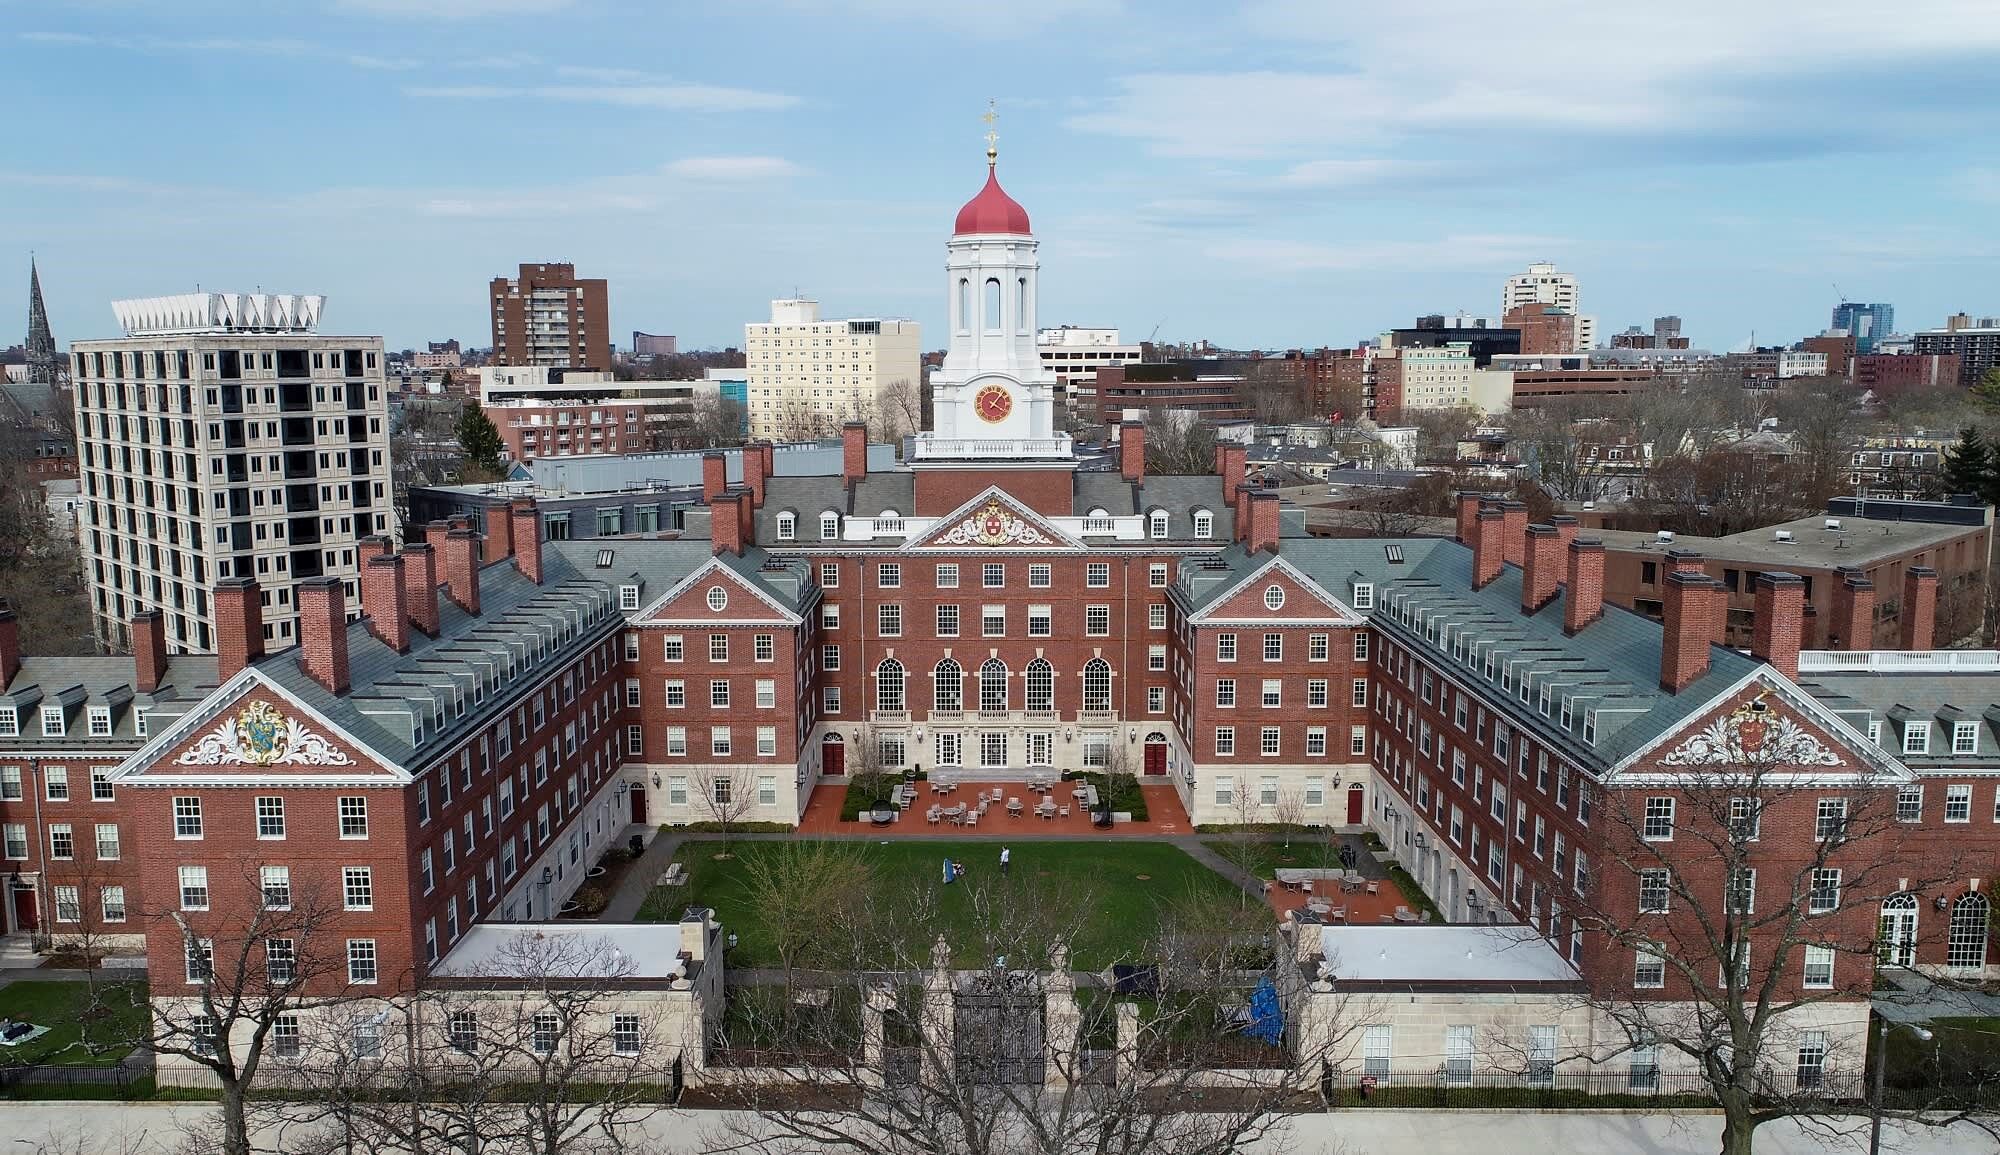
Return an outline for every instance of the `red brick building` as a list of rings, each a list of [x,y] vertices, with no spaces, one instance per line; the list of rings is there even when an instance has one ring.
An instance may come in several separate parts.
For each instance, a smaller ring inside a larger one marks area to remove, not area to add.
[[[1866,354],[1851,357],[1853,381],[1858,385],[1885,396],[1908,391],[1958,387],[1961,374],[1960,358],[1954,354]]]

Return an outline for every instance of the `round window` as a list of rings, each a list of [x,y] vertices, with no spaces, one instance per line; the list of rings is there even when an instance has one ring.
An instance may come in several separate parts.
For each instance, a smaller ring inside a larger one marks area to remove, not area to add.
[[[1276,583],[1267,587],[1263,594],[1264,603],[1268,609],[1275,611],[1280,609],[1285,605],[1286,595],[1284,589]]]
[[[728,603],[728,595],[726,590],[719,585],[710,587],[706,595],[706,602],[710,611],[719,612],[725,609]]]

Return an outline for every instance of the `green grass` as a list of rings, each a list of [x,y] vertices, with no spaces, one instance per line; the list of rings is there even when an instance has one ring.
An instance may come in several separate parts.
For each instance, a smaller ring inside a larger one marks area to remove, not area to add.
[[[1091,910],[1074,945],[1073,965],[1093,971],[1125,958],[1156,935],[1159,901],[1180,901],[1192,893],[1207,901],[1235,905],[1240,890],[1172,845],[1139,841],[1011,841],[1012,871],[1005,884],[1060,899],[1088,896]],[[638,916],[649,921],[676,920],[687,906],[712,906],[724,928],[740,937],[728,960],[731,967],[777,966],[779,962],[769,936],[753,915],[745,864],[785,843],[768,841],[735,844],[734,857],[718,860],[714,842],[691,842],[676,853],[690,875],[687,885],[655,889]],[[921,887],[936,892],[942,929],[955,946],[975,941],[968,881],[945,887],[940,866],[947,856],[966,865],[969,879],[990,882],[998,875],[999,841],[895,841],[866,844],[877,904],[886,910]],[[924,943],[906,943],[912,957],[926,957]]]
[[[126,1056],[146,1029],[147,999],[143,983],[109,982],[99,983],[100,1009],[91,1011],[89,985],[81,981],[26,980],[0,987],[0,1017],[52,1028],[48,1032],[28,1045],[0,1050],[0,1062],[9,1065],[42,1064],[76,1066],[114,1066]],[[85,1018],[90,1019],[91,1048],[83,1045]]]
[[[1240,842],[1227,837],[1203,838],[1203,845],[1262,879],[1275,879],[1275,869],[1319,869],[1340,867],[1337,848],[1329,845],[1320,836],[1301,834],[1293,839],[1288,848],[1279,841],[1251,840]]]
[[[1108,809],[1115,813],[1129,813],[1134,822],[1149,821],[1149,811],[1137,777],[1130,774],[1107,775],[1102,772],[1087,772],[1072,776],[1072,780],[1081,780],[1096,786],[1101,802],[1109,801]]]
[[[901,774],[863,773],[854,776],[849,783],[843,800],[841,819],[850,822],[859,821],[862,811],[891,807],[891,798],[895,788],[906,782]]]

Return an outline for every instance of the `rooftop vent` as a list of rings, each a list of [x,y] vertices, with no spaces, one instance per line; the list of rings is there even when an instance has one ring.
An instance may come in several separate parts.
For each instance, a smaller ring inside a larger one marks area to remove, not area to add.
[[[1390,564],[1404,564],[1404,550],[1402,544],[1386,544],[1384,548],[1386,561]]]
[[[1840,531],[1842,527],[1841,519],[1829,517],[1824,519],[1823,528],[1830,531]]]
[[[612,566],[615,552],[611,549],[600,549],[596,556],[596,568],[604,569]]]
[[[1778,542],[1790,542],[1794,541],[1794,536],[1791,530],[1778,529],[1774,531],[1773,541]]]
[[[1656,534],[1656,542],[1663,544],[1670,544],[1675,540],[1675,536],[1672,531],[1664,530],[1659,530]]]

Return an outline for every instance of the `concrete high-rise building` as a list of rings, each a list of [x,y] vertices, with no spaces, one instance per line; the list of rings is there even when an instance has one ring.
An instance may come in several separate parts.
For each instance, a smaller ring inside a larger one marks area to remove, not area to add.
[[[836,435],[845,421],[880,417],[902,427],[897,432],[913,432],[921,379],[921,328],[914,320],[871,318],[822,320],[816,299],[773,300],[769,323],[746,323],[746,369],[750,427],[753,437],[792,441]]]
[[[1866,354],[1874,352],[1878,341],[1894,331],[1894,310],[1892,305],[1885,303],[1866,303],[1842,301],[1833,308],[1830,327],[1834,330],[1843,331],[1855,339],[1856,354]]]
[[[1580,307],[1580,292],[1577,280],[1573,275],[1558,271],[1552,263],[1535,262],[1525,272],[1508,277],[1504,285],[1501,309],[1503,316],[1518,306],[1540,303],[1558,306],[1576,315],[1576,349],[1587,350],[1595,347],[1595,317],[1583,314]]]
[[[173,652],[213,653],[219,625],[210,590],[223,579],[252,578],[261,590],[263,637],[276,649],[297,641],[294,586],[310,578],[340,577],[352,606],[358,606],[359,539],[397,531],[392,506],[383,342],[378,336],[333,336],[318,333],[323,296],[196,293],[113,302],[124,336],[72,344],[71,364],[82,493],[79,528],[97,633],[109,645],[123,649],[132,616],[149,608],[164,614],[166,643]]]
[[[608,322],[608,291],[605,279],[577,279],[572,263],[520,264],[518,278],[493,278],[490,288],[494,364],[612,370],[611,335]]]
[[[1093,328],[1065,325],[1060,327],[1040,329],[1037,334],[1037,347],[1044,368],[1056,375],[1059,411],[1095,413],[1097,370],[1103,367],[1134,364],[1144,360],[1141,345],[1122,343],[1118,328]]]
[[[678,341],[676,335],[653,334],[635,330],[632,335],[631,351],[634,356],[647,358],[663,356],[670,357],[678,354]]]

